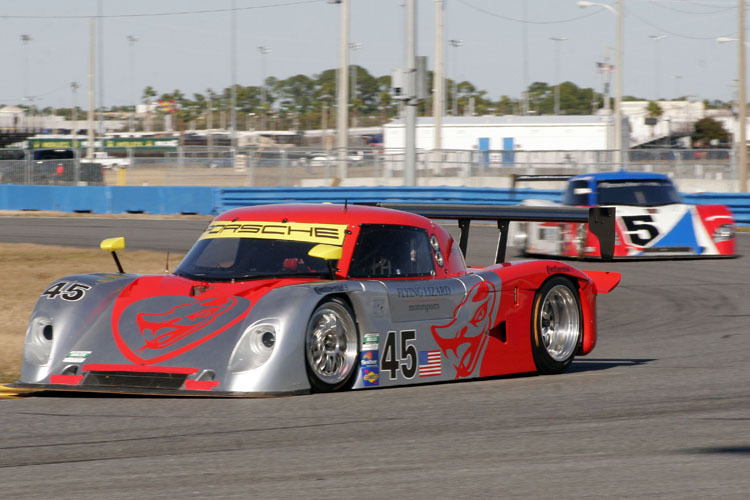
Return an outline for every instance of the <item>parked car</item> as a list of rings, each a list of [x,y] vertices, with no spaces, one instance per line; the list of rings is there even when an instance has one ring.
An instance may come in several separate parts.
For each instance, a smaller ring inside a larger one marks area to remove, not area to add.
[[[95,163],[101,165],[104,169],[123,168],[128,168],[130,165],[130,159],[126,157],[112,157],[105,151],[101,151],[97,152],[94,152],[94,158],[90,160],[87,158],[81,158],[81,164],[88,163]]]

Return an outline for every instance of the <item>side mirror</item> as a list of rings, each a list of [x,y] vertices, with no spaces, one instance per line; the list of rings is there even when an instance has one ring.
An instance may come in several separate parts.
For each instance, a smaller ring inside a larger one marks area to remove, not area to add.
[[[103,250],[113,252],[117,250],[125,249],[125,241],[124,237],[117,237],[115,238],[110,238],[102,240],[100,247]]]
[[[309,256],[323,259],[327,261],[337,260],[341,259],[342,255],[342,246],[337,246],[325,244],[316,244],[308,253]]]
[[[336,280],[335,274],[337,270],[334,265],[334,261],[341,259],[342,255],[342,246],[337,246],[325,244],[316,244],[308,253],[309,256],[319,258],[326,260],[331,280]]]
[[[120,250],[125,248],[125,241],[124,237],[118,237],[114,238],[110,238],[103,240],[100,244],[100,249],[111,252],[119,272],[123,275],[124,271],[118,257],[117,258],[116,250]]]

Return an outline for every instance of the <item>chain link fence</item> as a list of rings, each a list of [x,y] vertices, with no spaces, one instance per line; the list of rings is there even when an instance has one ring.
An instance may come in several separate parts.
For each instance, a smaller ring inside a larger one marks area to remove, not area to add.
[[[343,183],[350,185],[403,185],[404,169],[404,152],[399,150],[382,150],[378,148],[358,148],[348,150],[340,159],[337,151],[297,147],[254,147],[238,148],[189,146],[170,151],[118,150],[97,156],[129,159],[121,164],[97,158],[93,163],[80,159],[35,160],[32,151],[24,151],[20,159],[0,159],[0,183],[8,184],[115,185],[177,185],[231,187],[271,187],[337,185]],[[618,170],[614,151],[511,151],[441,150],[417,152],[416,168],[418,183],[469,185],[470,181],[490,186],[515,174],[576,174]],[[628,151],[623,166],[629,170],[666,173],[676,179],[715,180],[733,180],[737,178],[737,170],[730,149],[647,149]]]

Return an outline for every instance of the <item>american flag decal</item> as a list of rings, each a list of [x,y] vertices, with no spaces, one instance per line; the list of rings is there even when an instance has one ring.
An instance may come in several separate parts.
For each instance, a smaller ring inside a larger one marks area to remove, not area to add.
[[[419,351],[419,376],[422,377],[441,376],[441,354],[440,350],[434,350],[430,351]]]

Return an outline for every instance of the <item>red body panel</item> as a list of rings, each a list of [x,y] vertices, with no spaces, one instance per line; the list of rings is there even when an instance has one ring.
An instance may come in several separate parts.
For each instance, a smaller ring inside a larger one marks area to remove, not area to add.
[[[724,205],[696,205],[696,209],[705,228],[710,235],[714,233],[719,226],[733,223],[734,219],[730,209]],[[735,248],[736,242],[736,237],[726,241],[714,242],[721,255],[734,255],[736,252]]]
[[[536,371],[536,367],[533,360],[529,318],[530,318],[536,291],[546,280],[555,275],[564,275],[569,277],[578,285],[584,323],[582,343],[578,354],[587,354],[593,350],[597,340],[595,305],[597,292],[595,284],[587,275],[575,268],[566,264],[552,261],[522,261],[499,264],[485,269],[497,272],[502,280],[501,300],[494,327],[502,321],[506,322],[506,338],[504,342],[491,334],[479,376],[492,376]],[[605,273],[612,276],[607,280],[619,281],[619,273]],[[616,281],[610,289],[616,287]]]

